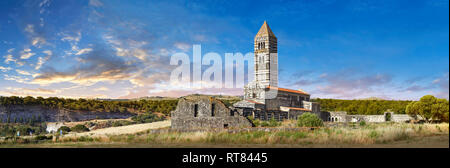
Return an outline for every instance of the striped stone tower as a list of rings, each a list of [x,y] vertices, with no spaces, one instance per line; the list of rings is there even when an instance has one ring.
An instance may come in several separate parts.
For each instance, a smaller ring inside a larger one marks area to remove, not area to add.
[[[276,37],[269,27],[266,21],[264,22],[254,39],[254,46],[255,64],[254,68],[255,68],[254,80],[259,83],[264,87],[271,86],[278,87],[278,70],[277,63],[278,65],[277,48],[277,39]]]

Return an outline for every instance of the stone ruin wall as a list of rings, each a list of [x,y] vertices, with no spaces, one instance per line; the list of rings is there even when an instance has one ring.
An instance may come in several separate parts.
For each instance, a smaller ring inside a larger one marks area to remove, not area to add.
[[[386,114],[389,113],[391,114],[391,118],[390,121],[395,122],[407,122],[412,120],[416,120],[414,118],[406,114],[395,114],[392,112],[385,112],[385,114],[381,115],[347,115],[345,111],[340,111],[338,112],[321,112],[324,113],[329,113],[329,117],[324,120],[325,121],[332,121],[331,118],[338,119],[340,120],[336,121],[337,122],[361,122],[361,121],[378,123],[382,122],[386,122]],[[420,115],[418,118],[421,119]]]
[[[252,123],[246,117],[240,116],[239,112],[226,107],[223,103],[213,98],[205,96],[195,96],[197,97],[181,98],[179,101],[176,110],[171,112],[171,128],[180,130],[191,129],[215,129],[232,128],[251,127]],[[195,104],[197,104],[198,112],[196,118],[194,112]],[[213,103],[215,107],[214,110],[214,116],[210,116]],[[232,116],[230,115],[233,110],[234,115]]]

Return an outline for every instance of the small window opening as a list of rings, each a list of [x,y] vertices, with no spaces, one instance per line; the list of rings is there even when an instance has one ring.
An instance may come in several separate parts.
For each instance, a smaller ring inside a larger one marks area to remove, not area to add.
[[[195,104],[194,107],[194,117],[197,117],[198,115],[198,104]]]
[[[211,116],[215,116],[215,105],[214,102],[211,106]]]

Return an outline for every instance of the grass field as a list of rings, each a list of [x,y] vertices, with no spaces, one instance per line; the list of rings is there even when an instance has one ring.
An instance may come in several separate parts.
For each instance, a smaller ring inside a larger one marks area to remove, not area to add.
[[[226,131],[218,132],[174,132],[152,133],[145,131],[132,134],[112,135],[98,136],[94,137],[90,136],[72,136],[54,137],[50,139],[37,141],[33,140],[15,139],[3,141],[0,147],[440,147],[449,148],[449,123],[437,124],[420,124],[398,123],[383,123],[381,124],[371,124],[363,125],[353,124],[345,126],[335,127],[324,127],[313,130],[297,131],[253,131],[230,133]]]

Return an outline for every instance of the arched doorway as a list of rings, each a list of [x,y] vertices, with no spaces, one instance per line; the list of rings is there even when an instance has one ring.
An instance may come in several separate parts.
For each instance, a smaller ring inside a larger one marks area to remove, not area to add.
[[[391,121],[392,117],[392,114],[388,112],[389,113],[385,113],[385,120],[386,122]]]

